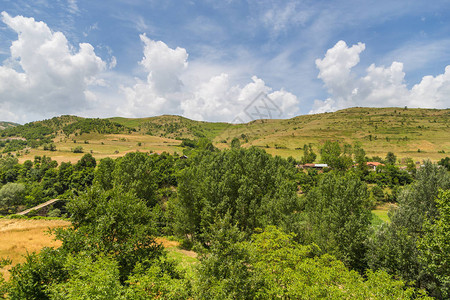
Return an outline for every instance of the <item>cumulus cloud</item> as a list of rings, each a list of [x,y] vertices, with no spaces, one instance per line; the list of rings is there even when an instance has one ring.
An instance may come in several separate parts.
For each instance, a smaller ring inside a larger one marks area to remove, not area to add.
[[[244,111],[260,93],[268,94],[271,100],[284,112],[283,116],[292,116],[298,112],[299,99],[294,95],[283,90],[274,91],[260,78],[253,76],[250,81],[243,86],[234,83],[230,75],[222,72],[203,81],[193,80],[199,76],[191,76],[188,66],[188,55],[186,49],[178,47],[173,50],[163,42],[151,40],[146,35],[141,35],[141,40],[144,45],[144,56],[140,63],[147,74],[146,80],[136,79],[136,83],[131,86],[122,86],[121,90],[126,99],[125,103],[117,109],[117,113],[129,116],[143,116],[158,115],[164,113],[179,114],[197,120],[222,121],[230,122],[238,117],[243,121],[251,121]],[[187,80],[183,81],[184,76]]]
[[[87,43],[80,43],[78,52],[68,42],[65,36],[60,32],[54,32],[43,22],[21,16],[11,17],[7,12],[1,12],[1,19],[8,27],[17,33],[18,39],[13,42],[10,48],[10,58],[0,66],[0,118],[9,120],[22,121],[28,119],[27,114],[37,114],[43,116],[51,116],[56,114],[77,112],[80,107],[87,106],[86,94],[90,85],[95,84],[97,75],[106,68],[106,63],[96,55],[93,46]],[[7,110],[10,114],[2,114]],[[11,113],[15,115],[11,119]]]
[[[360,62],[360,54],[365,50],[365,45],[361,43],[350,47],[343,41],[339,41],[336,45],[327,51],[324,58],[316,60],[316,65],[319,70],[318,78],[322,80],[330,95],[327,100],[315,100],[311,113],[318,113],[356,106],[369,106],[374,107],[397,106],[424,107],[445,108],[450,106],[450,100],[446,96],[450,90],[450,65],[445,69],[445,73],[437,76],[424,76],[421,82],[408,89],[405,82],[405,74],[402,63],[394,61],[389,67],[371,65],[367,68],[365,76],[359,77],[351,70]]]

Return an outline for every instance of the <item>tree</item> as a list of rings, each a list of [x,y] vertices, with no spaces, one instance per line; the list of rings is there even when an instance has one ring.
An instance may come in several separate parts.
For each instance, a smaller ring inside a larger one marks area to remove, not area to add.
[[[395,164],[397,160],[397,159],[396,155],[392,152],[388,152],[385,159],[386,164],[391,165],[395,165]]]
[[[231,148],[234,149],[239,149],[240,147],[240,142],[238,138],[233,138],[231,142]]]
[[[353,151],[358,170],[360,170],[361,171],[363,175],[366,175],[368,173],[368,169],[366,155],[365,150],[359,145],[357,144],[353,147]]]
[[[120,188],[115,188],[106,192],[95,186],[67,204],[67,209],[71,216],[73,228],[55,230],[57,238],[63,241],[62,250],[71,253],[79,253],[83,251],[88,253],[109,255],[117,260],[122,282],[126,279],[137,263],[146,259],[155,258],[162,255],[162,247],[153,239],[154,230],[151,226],[151,211],[143,200],[136,198],[130,190],[126,192]]]
[[[450,157],[444,157],[446,158],[442,158],[438,163],[438,165],[442,166],[448,170],[449,172],[450,170]]]
[[[316,244],[324,251],[333,255],[340,259],[348,266],[360,271],[364,271],[366,267],[365,258],[365,254],[366,250],[365,241],[367,237],[371,218],[369,195],[366,185],[355,175],[350,173],[343,175],[336,173],[329,173],[324,175],[317,187],[312,190],[307,194],[305,208],[307,223],[305,230],[305,237],[308,242],[312,242]]]
[[[450,234],[450,190],[441,190],[436,200],[436,204],[438,212],[438,216],[434,222],[428,221],[424,222],[424,235],[418,240],[419,258],[423,262],[426,273],[430,275],[431,279],[428,285],[432,285],[433,295],[434,296],[440,299],[450,299]]]
[[[299,215],[294,212],[299,211],[298,200],[296,193],[297,187],[295,180],[295,168],[286,161],[278,157],[272,157],[263,150],[253,147],[249,149],[233,149],[220,152],[213,152],[205,151],[198,155],[191,157],[190,165],[179,172],[178,181],[178,200],[176,208],[175,226],[178,234],[206,243],[205,234],[216,219],[222,218],[229,212],[233,224],[237,223],[240,229],[250,234],[254,228],[274,224],[287,227],[296,226],[296,219]]]
[[[416,181],[406,188],[402,190],[398,197],[398,209],[390,212],[391,223],[380,226],[368,240],[368,259],[369,267],[376,269],[382,269],[387,271],[391,274],[398,276],[408,281],[414,281],[418,287],[428,288],[432,293],[434,289],[430,284],[430,279],[432,283],[433,274],[427,273],[429,269],[425,268],[419,258],[419,251],[417,247],[418,240],[422,237],[425,223],[429,222],[434,223],[439,214],[435,199],[438,195],[439,188],[445,190],[450,189],[450,176],[446,170],[438,167],[429,161],[426,161],[424,167],[417,170],[416,177]]]
[[[347,155],[341,151],[341,147],[337,141],[332,142],[327,140],[324,144],[321,149],[321,158],[322,162],[328,164],[331,168],[339,170],[346,170],[351,167],[353,162],[351,156],[352,155]]]
[[[314,152],[312,148],[312,144],[311,143],[309,144],[304,144],[303,149],[304,154],[301,160],[301,163],[304,164],[309,163],[313,163],[315,160],[317,156]]]
[[[133,153],[128,153],[123,157],[116,160],[113,176],[114,178],[113,183],[118,186],[120,186],[127,191],[133,191],[137,197],[145,201],[149,207],[153,207],[156,203],[156,199],[155,194],[157,187],[154,164],[154,162],[148,154],[140,152],[131,152]]]
[[[113,188],[113,177],[115,166],[115,161],[111,158],[108,157],[106,158],[101,159],[97,169],[95,172],[94,183],[98,184],[99,186],[105,190],[109,190]]]
[[[21,183],[6,183],[0,190],[0,207],[9,207],[23,204],[25,195],[25,185]]]
[[[83,147],[81,146],[76,146],[73,150],[72,149],[73,153],[83,153]]]

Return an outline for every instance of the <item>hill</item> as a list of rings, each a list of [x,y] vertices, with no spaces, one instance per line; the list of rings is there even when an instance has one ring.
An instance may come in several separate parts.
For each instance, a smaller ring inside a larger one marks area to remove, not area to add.
[[[434,109],[376,108],[350,108],[331,113],[305,115],[283,120],[256,120],[246,124],[233,125],[226,123],[220,123],[196,121],[179,116],[166,115],[146,118],[122,118],[94,119],[71,116],[63,116],[9,128],[0,131],[2,138],[15,139],[14,145],[1,145],[3,153],[18,151],[22,160],[31,159],[36,155],[48,155],[59,161],[69,160],[76,161],[83,153],[72,153],[75,147],[82,147],[84,152],[90,152],[97,158],[109,156],[120,156],[132,150],[161,152],[165,151],[182,153],[181,141],[185,139],[197,140],[203,138],[211,140],[217,148],[229,148],[232,138],[238,138],[243,147],[255,146],[264,148],[269,153],[285,157],[292,156],[297,159],[303,155],[301,148],[307,143],[311,143],[317,153],[324,140],[335,140],[351,144],[360,143],[369,156],[385,156],[388,151],[392,151],[400,158],[410,157],[419,161],[427,158],[438,160],[450,153],[450,109],[440,110]],[[49,150],[48,144],[54,144],[56,149]],[[16,138],[22,138],[21,143]]]
[[[19,126],[21,124],[14,123],[12,122],[0,121],[0,130],[6,129],[7,128]]]

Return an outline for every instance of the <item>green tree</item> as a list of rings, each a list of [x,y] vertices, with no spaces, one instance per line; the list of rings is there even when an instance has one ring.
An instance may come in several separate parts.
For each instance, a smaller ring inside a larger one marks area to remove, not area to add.
[[[231,148],[234,149],[239,149],[240,147],[240,142],[238,138],[233,138],[231,142]]]
[[[427,220],[424,224],[424,235],[418,240],[419,258],[423,263],[425,271],[431,278],[429,283],[434,296],[440,299],[450,299],[450,234],[450,190],[445,191],[441,190],[436,200],[436,204],[438,212],[438,216],[434,222]]]
[[[386,164],[391,165],[395,165],[397,160],[397,159],[396,155],[392,152],[388,152],[385,159]]]
[[[115,166],[115,161],[111,158],[108,157],[106,158],[101,159],[97,169],[95,172],[94,183],[98,184],[101,187],[105,190],[109,190],[113,188],[113,177]]]
[[[343,175],[336,173],[328,173],[321,180],[317,187],[310,191],[306,196],[305,211],[307,218],[307,224],[305,230],[305,237],[307,241],[317,244],[322,250],[335,256],[354,269],[361,271],[366,269],[365,256],[366,248],[365,243],[368,233],[371,218],[369,194],[366,185],[355,175],[350,173]]]
[[[250,233],[253,228],[260,227],[270,224],[275,224],[288,227],[295,226],[298,215],[294,212],[299,211],[298,200],[296,193],[297,187],[295,180],[295,168],[286,161],[278,157],[273,157],[261,149],[253,148],[247,149],[233,149],[220,152],[214,152],[204,151],[190,158],[190,165],[180,171],[178,179],[178,193],[179,197],[176,208],[175,227],[179,234],[205,242],[203,234],[207,233],[211,224],[229,213],[233,224],[237,223],[241,230]]]
[[[301,163],[304,164],[309,163],[313,163],[315,160],[317,156],[314,152],[312,148],[312,144],[311,143],[309,144],[304,144],[303,149],[304,156],[301,158]]]
[[[391,223],[380,226],[373,234],[368,241],[368,258],[369,266],[374,269],[382,269],[387,271],[391,274],[398,276],[408,281],[415,281],[416,285],[420,287],[426,288],[433,292],[433,288],[430,284],[430,278],[434,277],[427,272],[419,258],[419,252],[417,246],[417,241],[422,237],[424,228],[423,227],[426,222],[434,222],[439,214],[435,200],[438,194],[439,189],[446,190],[450,188],[450,176],[446,170],[438,167],[429,161],[426,161],[424,167],[417,170],[416,177],[416,181],[406,188],[402,190],[398,197],[398,209],[390,212]]]
[[[0,190],[0,207],[9,207],[17,205],[20,205],[24,203],[25,193],[25,185],[21,183],[6,183]]]
[[[338,170],[346,170],[350,168],[353,162],[351,155],[342,152],[339,143],[336,141],[332,142],[327,140],[324,144],[321,149],[321,158],[322,162],[328,164],[332,168]]]
[[[120,284],[119,275],[119,268],[117,262],[113,259],[101,256],[95,260],[81,252],[80,254],[75,256],[69,255],[64,264],[64,269],[70,271],[68,280],[54,283],[48,286],[48,290],[51,299],[71,300],[86,299],[124,299],[125,287]]]
[[[138,152],[131,152],[133,153],[128,153],[123,157],[116,160],[115,168],[113,174],[114,178],[113,183],[118,186],[120,186],[127,191],[133,191],[138,198],[145,200],[149,207],[153,207],[156,203],[156,199],[155,194],[157,187],[154,163],[149,154]]]
[[[55,230],[57,238],[63,241],[62,249],[70,253],[78,253],[84,251],[88,253],[109,255],[118,261],[121,280],[124,281],[133,269],[137,262],[162,255],[162,247],[153,239],[154,230],[151,226],[151,211],[143,200],[137,198],[131,192],[116,188],[105,192],[99,188],[94,186],[66,205],[71,217],[73,228]]]

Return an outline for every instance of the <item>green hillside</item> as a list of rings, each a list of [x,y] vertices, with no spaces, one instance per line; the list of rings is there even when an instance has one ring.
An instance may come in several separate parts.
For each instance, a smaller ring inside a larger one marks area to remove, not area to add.
[[[203,138],[213,141],[215,146],[222,149],[229,148],[232,138],[238,138],[243,147],[255,146],[264,148],[268,153],[285,157],[292,156],[297,159],[303,155],[302,150],[303,144],[310,143],[317,152],[325,140],[334,140],[351,144],[360,143],[369,156],[385,156],[388,151],[392,151],[400,158],[410,157],[417,161],[428,158],[435,161],[450,154],[450,109],[440,110],[434,109],[376,108],[350,108],[331,113],[305,115],[283,120],[256,120],[246,124],[235,124],[195,121],[179,116],[166,115],[146,118],[121,118],[95,119],[72,116],[63,116],[0,130],[2,138],[21,138],[27,140],[4,146],[3,152],[28,149],[27,156],[42,155],[59,156],[60,160],[76,158],[72,153],[73,144],[82,141],[84,149],[100,157],[116,155],[135,150],[162,152],[160,151],[182,152],[181,141],[185,139],[197,140]],[[53,142],[56,146],[56,151],[46,152],[42,150],[44,145]]]
[[[0,121],[0,130],[7,129],[5,128],[15,127],[21,124],[14,123],[12,122]]]

